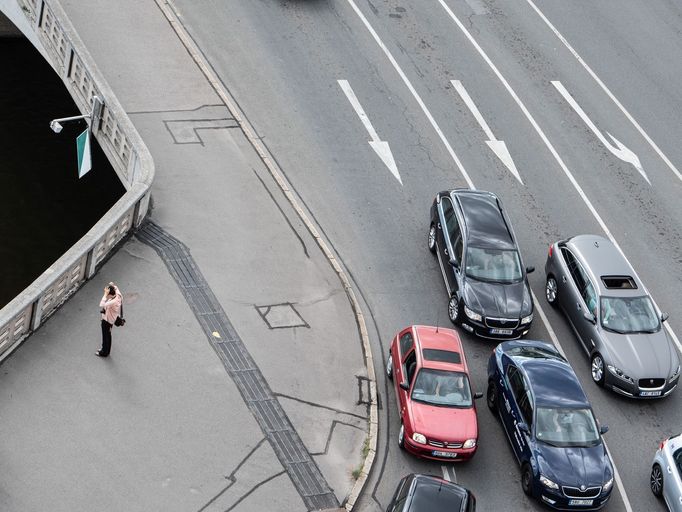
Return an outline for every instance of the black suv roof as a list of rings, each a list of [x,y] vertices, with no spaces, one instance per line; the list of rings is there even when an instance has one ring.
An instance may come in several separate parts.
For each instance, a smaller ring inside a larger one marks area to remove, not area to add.
[[[487,248],[516,249],[514,240],[501,209],[501,205],[497,197],[491,192],[476,191],[465,189],[453,190],[453,195],[460,205],[466,226],[469,245]]]

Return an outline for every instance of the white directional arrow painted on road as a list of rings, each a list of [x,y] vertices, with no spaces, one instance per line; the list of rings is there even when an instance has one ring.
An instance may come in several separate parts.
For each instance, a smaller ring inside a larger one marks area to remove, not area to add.
[[[450,80],[453,86],[472,113],[488,138],[485,142],[520,183],[523,184],[523,182],[504,141],[497,140],[478,109],[461,82],[458,80]]]
[[[380,140],[369,119],[347,80],[337,80],[340,86],[368,132],[371,138],[369,144],[381,159],[402,186],[402,181],[393,156],[389,146],[388,142]]]
[[[636,154],[625,146],[611,134],[607,132],[605,132],[617,147],[614,147],[606,138],[577,103],[560,81],[552,81],[551,83],[571,106],[574,110],[594,133],[603,145],[613,154],[624,162],[632,164],[650,185],[652,185]]]

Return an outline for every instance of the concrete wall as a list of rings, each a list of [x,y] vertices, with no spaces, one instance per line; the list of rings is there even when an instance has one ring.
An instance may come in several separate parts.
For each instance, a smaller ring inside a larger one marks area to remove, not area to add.
[[[0,37],[15,36],[22,35],[26,36],[41,53],[46,60],[52,64],[44,47],[34,29],[32,25],[37,19],[38,15],[30,0],[0,0]]]

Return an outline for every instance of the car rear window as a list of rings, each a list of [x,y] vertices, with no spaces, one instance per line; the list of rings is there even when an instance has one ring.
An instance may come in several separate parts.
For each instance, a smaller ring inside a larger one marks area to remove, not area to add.
[[[423,349],[423,358],[430,361],[452,363],[457,364],[461,364],[461,356],[459,352],[450,351],[434,349]]]
[[[601,278],[604,284],[607,289],[637,289],[637,286],[632,277],[628,276],[602,276]]]

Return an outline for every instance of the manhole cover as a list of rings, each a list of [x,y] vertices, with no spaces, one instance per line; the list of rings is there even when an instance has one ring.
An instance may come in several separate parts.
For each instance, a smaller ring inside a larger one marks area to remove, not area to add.
[[[280,304],[255,306],[257,310],[270,329],[275,329],[301,327],[310,327],[297,311],[292,303],[282,303]]]

